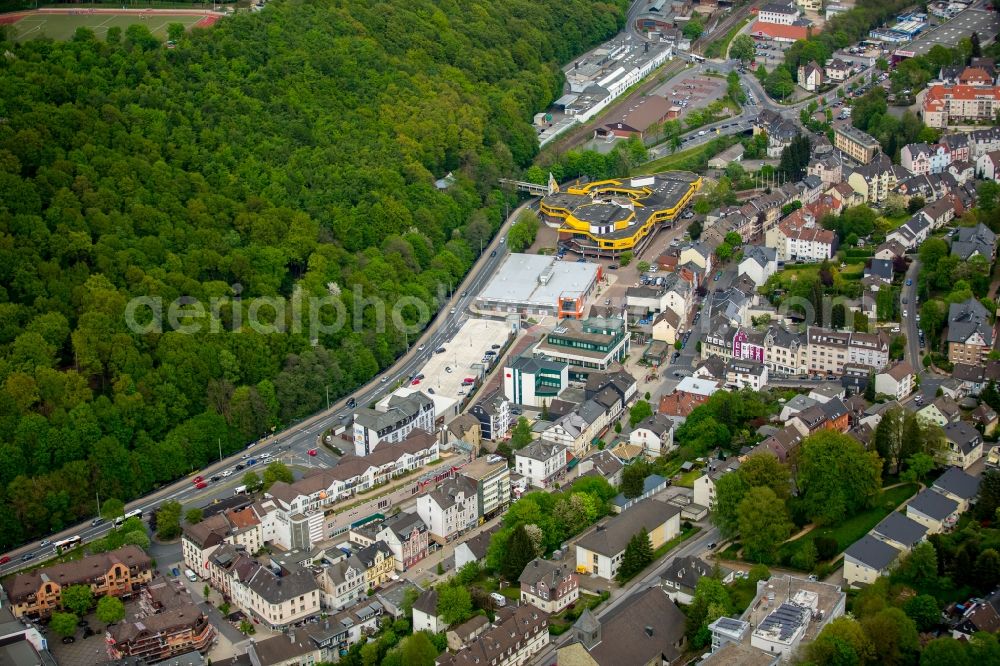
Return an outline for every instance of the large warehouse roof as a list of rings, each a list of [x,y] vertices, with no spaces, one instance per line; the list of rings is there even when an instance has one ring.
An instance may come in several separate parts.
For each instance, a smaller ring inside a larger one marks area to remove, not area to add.
[[[553,307],[561,295],[576,295],[589,289],[595,280],[599,269],[599,264],[567,261],[560,261],[551,256],[514,253],[508,256],[478,298],[480,302],[509,303]]]

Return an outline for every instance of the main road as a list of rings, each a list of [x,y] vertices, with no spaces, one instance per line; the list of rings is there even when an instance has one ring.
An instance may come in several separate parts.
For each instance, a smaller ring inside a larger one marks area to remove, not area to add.
[[[228,471],[235,474],[235,466],[251,455],[256,458],[279,456],[297,451],[307,460],[306,451],[315,447],[319,435],[341,421],[341,412],[348,413],[347,403],[351,398],[363,406],[375,401],[395,388],[399,382],[417,373],[435,349],[447,344],[468,317],[468,307],[484,284],[497,269],[507,253],[506,236],[512,222],[524,211],[532,206],[533,200],[529,200],[511,212],[491,242],[486,246],[463,281],[455,287],[454,291],[409,350],[389,368],[350,396],[330,404],[328,408],[254,444],[191,475],[131,502],[126,507],[126,511],[141,510],[144,516],[166,501],[203,504],[220,494],[211,482],[206,489],[197,489],[191,480],[198,474],[207,480]],[[69,528],[42,541],[31,542],[5,554],[11,560],[0,566],[0,577],[55,554],[48,543],[79,535],[85,543],[104,536],[112,527],[106,523],[94,525],[88,522]],[[20,559],[29,553],[32,558],[26,562]]]

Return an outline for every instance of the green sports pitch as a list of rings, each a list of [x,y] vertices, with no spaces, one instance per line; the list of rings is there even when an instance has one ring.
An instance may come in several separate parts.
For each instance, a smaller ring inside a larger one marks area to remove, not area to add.
[[[188,29],[207,18],[203,15],[179,15],[148,13],[111,14],[107,13],[86,13],[85,9],[78,13],[31,13],[12,24],[15,34],[15,39],[22,41],[43,37],[61,41],[69,40],[79,27],[90,28],[98,39],[103,39],[111,27],[120,27],[123,33],[127,27],[134,24],[141,24],[146,26],[155,37],[166,40],[168,24],[175,23],[183,24]]]

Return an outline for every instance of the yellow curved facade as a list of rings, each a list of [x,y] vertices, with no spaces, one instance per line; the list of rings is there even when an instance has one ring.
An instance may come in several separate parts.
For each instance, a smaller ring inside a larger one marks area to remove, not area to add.
[[[607,180],[568,186],[561,195],[542,198],[539,208],[541,214],[561,221],[559,233],[590,239],[600,250],[623,251],[632,249],[647,236],[656,225],[671,221],[680,213],[702,186],[702,179],[699,175],[688,184],[687,189],[672,205],[649,200],[657,193],[648,186],[632,186],[622,180]],[[577,215],[589,207],[615,205],[593,201],[598,196],[619,196],[628,198],[633,208],[621,207],[622,212],[604,226],[613,228],[598,232],[594,231],[593,224]],[[579,196],[580,202],[572,205],[565,199]]]

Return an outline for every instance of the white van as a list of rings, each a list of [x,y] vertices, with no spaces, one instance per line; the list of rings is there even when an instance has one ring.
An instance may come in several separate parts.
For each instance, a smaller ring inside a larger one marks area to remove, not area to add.
[[[197,582],[198,578],[196,574],[190,569],[185,569],[184,572],[186,577],[192,582]]]
[[[505,607],[507,602],[506,597],[496,592],[490,594],[491,599],[493,600],[496,607]]]

